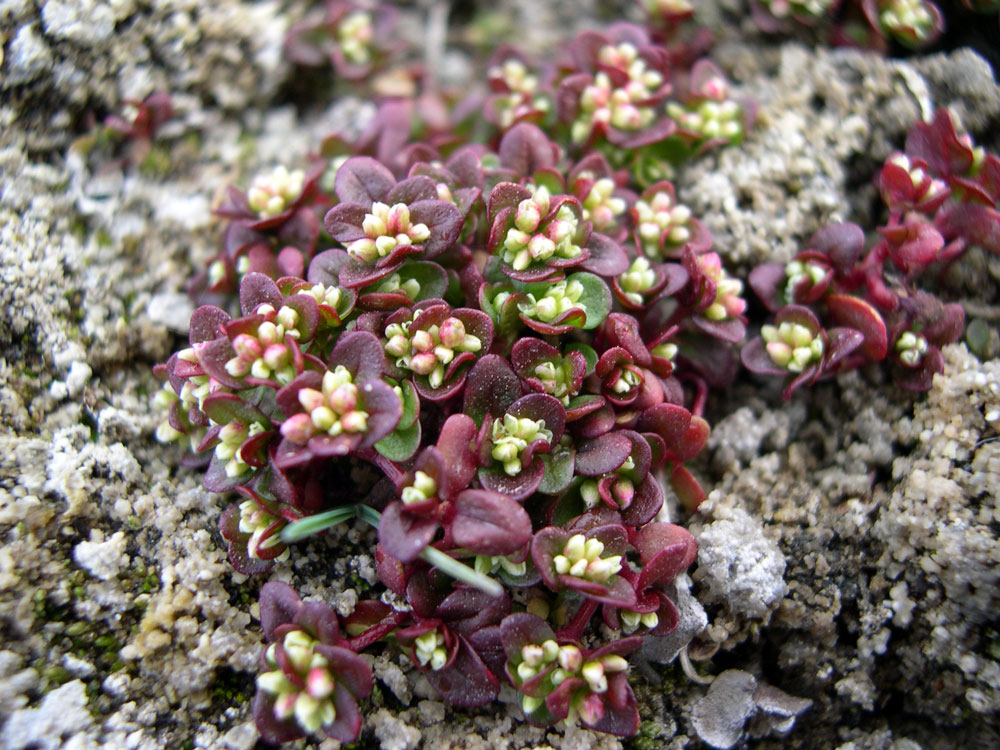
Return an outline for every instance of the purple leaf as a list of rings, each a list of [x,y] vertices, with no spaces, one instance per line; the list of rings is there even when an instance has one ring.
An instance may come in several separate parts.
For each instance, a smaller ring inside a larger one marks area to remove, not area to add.
[[[880,361],[886,357],[888,346],[888,337],[886,325],[882,317],[874,307],[863,299],[851,295],[839,294],[831,294],[825,298],[831,318],[839,325],[848,327],[860,332],[864,339],[860,350],[869,361]]]
[[[390,205],[401,203],[409,205],[422,200],[438,200],[435,181],[431,177],[423,175],[415,175],[396,184],[388,193],[384,201]]]
[[[266,425],[270,424],[269,420],[256,408],[244,402],[238,395],[230,393],[216,393],[205,398],[202,407],[205,414],[218,425],[224,425],[231,421],[235,421],[247,426],[256,422]]]
[[[339,684],[344,686],[355,698],[362,699],[370,694],[374,685],[371,669],[368,664],[362,657],[347,649],[330,644],[321,639],[321,644],[315,647],[316,652],[322,654],[328,661],[330,670]],[[329,610],[329,606],[323,605]]]
[[[444,464],[450,486],[455,490],[467,487],[475,475],[477,467],[477,462],[474,446],[478,433],[474,420],[466,414],[453,414],[445,422],[440,431],[437,443],[437,448],[444,460]]]
[[[527,177],[539,170],[555,166],[558,160],[559,148],[535,125],[528,123],[519,123],[510,129],[502,138],[498,148],[501,166],[511,169],[523,177]]]
[[[383,512],[378,527],[378,538],[384,549],[391,555],[404,563],[410,563],[417,559],[425,547],[430,544],[440,526],[436,520],[416,516],[408,512],[402,502],[391,502]]]
[[[538,460],[533,462],[527,467],[522,469],[517,475],[511,476],[507,474],[501,466],[492,465],[480,468],[478,472],[479,481],[485,489],[498,493],[508,495],[515,500],[522,500],[528,497],[537,490],[544,476],[544,464]]]
[[[328,366],[332,369],[338,365],[342,365],[351,372],[357,384],[381,378],[385,368],[385,359],[381,344],[373,334],[361,331],[351,331],[341,335],[328,360]]]
[[[493,625],[510,613],[511,605],[510,600],[506,593],[494,596],[472,588],[463,586],[456,589],[446,597],[435,610],[435,615],[446,623],[453,632],[466,637],[487,626]]]
[[[310,284],[322,284],[326,286],[336,286],[339,282],[339,275],[341,270],[351,257],[343,249],[335,248],[316,255],[311,262],[308,269],[307,279]]]
[[[531,521],[526,511],[511,498],[484,490],[469,489],[458,494],[453,503],[455,514],[451,524],[451,533],[456,544],[480,555],[504,555],[513,553],[525,545],[531,538]]]
[[[624,251],[618,243],[605,235],[594,232],[591,236],[587,247],[590,251],[590,257],[579,264],[581,269],[606,277],[616,276],[628,270],[629,264],[628,258]]]
[[[220,308],[210,305],[203,305],[195,310],[191,316],[189,326],[189,342],[192,346],[213,340],[223,335],[222,327],[231,320],[230,315]]]
[[[488,217],[491,227],[496,227],[499,214],[505,209],[515,209],[521,201],[532,197],[532,192],[525,187],[513,182],[499,182],[490,193],[488,201]],[[506,221],[501,231],[506,231]]]
[[[344,162],[337,171],[334,186],[334,190],[341,203],[359,203],[369,207],[375,202],[382,201],[396,183],[395,179],[391,171],[373,158],[365,156],[355,156]]]
[[[277,744],[288,742],[304,737],[305,733],[299,727],[294,719],[282,720],[277,719],[275,715],[275,697],[258,689],[255,694],[252,711],[256,728],[266,742]]]
[[[346,244],[366,236],[362,226],[365,217],[370,210],[372,206],[359,203],[341,203],[329,210],[324,217],[324,225],[328,232],[334,240]]]
[[[391,433],[395,428],[401,419],[403,408],[402,402],[391,387],[381,380],[373,380],[364,383],[360,388],[365,410],[369,413],[367,430],[358,447],[362,449],[370,447]]]
[[[463,412],[473,418],[477,424],[482,424],[484,417],[488,414],[495,418],[501,417],[512,403],[522,396],[523,391],[520,380],[503,357],[496,355],[486,355],[475,364],[467,376],[463,407]]]
[[[863,344],[865,340],[864,334],[852,328],[837,327],[827,330],[828,342],[828,348],[823,361],[823,367],[824,371],[832,369],[849,354]]]
[[[577,445],[576,465],[578,473],[585,476],[599,476],[615,471],[625,462],[632,450],[633,443],[624,432],[608,432],[594,439],[580,441]]]
[[[343,744],[349,744],[356,740],[360,731],[362,723],[362,717],[355,696],[338,681],[333,694],[333,699],[336,718],[332,723],[323,727],[325,734]]]
[[[445,201],[437,200],[420,200],[409,206],[410,210],[411,222],[415,224],[422,223],[426,225],[431,233],[429,239],[423,244],[424,252],[424,257],[429,259],[438,256],[453,246],[458,239],[464,221],[464,217],[455,205]]]
[[[495,700],[499,692],[499,682],[463,637],[458,636],[458,648],[451,664],[446,668],[439,670],[429,670],[424,673],[430,683],[445,700],[456,706],[473,707],[485,705]]]
[[[260,304],[269,304],[276,310],[280,308],[283,297],[276,284],[273,280],[264,274],[251,272],[246,275],[240,285],[240,304],[243,315],[252,315]]]
[[[279,581],[269,581],[261,588],[259,605],[262,629],[266,640],[271,643],[275,638],[274,630],[281,625],[295,622],[295,616],[302,604],[301,599],[292,587],[286,583]]]

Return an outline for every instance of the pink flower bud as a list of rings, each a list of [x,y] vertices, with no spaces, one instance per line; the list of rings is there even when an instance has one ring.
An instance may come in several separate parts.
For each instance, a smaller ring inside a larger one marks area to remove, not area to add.
[[[515,217],[515,226],[520,230],[526,233],[533,233],[538,226],[541,219],[541,214],[537,204],[534,200],[526,199],[519,204]]]
[[[309,670],[307,678],[307,691],[309,695],[320,700],[332,694],[335,687],[334,681],[326,667],[315,667]]]
[[[238,334],[232,341],[233,346],[241,360],[245,362],[251,362],[260,357],[263,351],[260,342],[254,337],[247,334]]]
[[[605,709],[603,701],[600,696],[591,694],[585,697],[580,703],[578,707],[578,712],[583,723],[589,726],[593,726],[599,722],[604,716]]]
[[[545,233],[546,237],[550,239],[553,243],[558,243],[570,237],[573,233],[575,228],[570,222],[557,219],[550,222],[546,228]]]
[[[413,333],[411,340],[412,349],[417,352],[429,352],[434,348],[435,344],[433,338],[429,332],[425,330],[419,330]]]
[[[274,713],[276,718],[281,721],[288,719],[294,715],[295,706],[299,693],[290,693],[290,694],[279,696],[275,702],[274,707]]]
[[[319,407],[325,405],[325,398],[324,394],[317,390],[310,388],[303,388],[298,393],[298,398],[299,402],[306,411],[310,412]]]
[[[409,368],[414,372],[421,375],[428,375],[433,371],[437,364],[436,356],[431,352],[425,352],[414,355],[410,361]]]
[[[334,390],[329,399],[329,403],[332,409],[341,414],[351,411],[356,408],[358,399],[358,390],[357,386],[351,383],[345,383]]]
[[[265,349],[262,356],[263,361],[273,370],[279,369],[287,362],[288,356],[288,348],[283,344],[272,344]]]
[[[387,234],[394,235],[405,233],[410,226],[410,213],[408,208],[405,204],[397,203],[392,206],[389,210],[386,224],[387,230]]]
[[[464,339],[466,334],[464,325],[460,319],[452,317],[445,320],[441,325],[439,331],[439,336],[442,344],[449,348],[454,348],[461,344]]]
[[[348,412],[341,417],[341,424],[345,433],[355,433],[367,431],[367,420],[368,416],[365,412],[356,410]]]
[[[747,305],[746,300],[734,295],[727,295],[721,302],[729,318],[734,318],[743,314]]]
[[[615,483],[613,489],[613,493],[618,503],[623,509],[629,506],[635,494],[633,482],[626,477],[621,477]]]
[[[309,415],[304,413],[300,413],[292,416],[285,420],[280,428],[281,434],[291,442],[300,445],[305,445],[308,441],[316,432]]]

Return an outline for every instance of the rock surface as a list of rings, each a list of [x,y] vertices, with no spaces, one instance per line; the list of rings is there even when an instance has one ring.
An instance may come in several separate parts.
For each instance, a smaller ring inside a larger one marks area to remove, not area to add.
[[[251,748],[257,736],[247,714],[260,641],[255,599],[260,584],[232,572],[215,526],[223,501],[202,489],[197,472],[181,467],[179,452],[156,443],[152,367],[183,342],[185,282],[212,254],[219,232],[209,210],[227,183],[244,183],[258,168],[297,161],[356,106],[345,104],[301,118],[279,102],[289,73],[279,54],[282,31],[302,12],[296,4],[155,0],[148,2],[0,2],[6,37],[0,92],[0,420],[0,624],[6,636],[0,662],[0,741],[5,747]],[[710,403],[713,438],[698,471],[715,492],[689,524],[703,544],[692,591],[709,613],[699,645],[706,673],[737,667],[813,704],[787,737],[756,740],[755,747],[903,750],[1000,746],[1000,640],[995,619],[1000,596],[1000,361],[981,362],[960,343],[946,349],[947,369],[927,395],[916,400],[882,383],[878,372],[851,373],[784,403],[768,385],[746,380]],[[680,196],[711,229],[721,252],[736,264],[789,257],[822,224],[835,218],[873,225],[871,174],[923,111],[948,104],[980,143],[1000,147],[1000,92],[983,63],[966,51],[900,63],[849,52],[812,52],[794,45],[762,48],[726,41],[715,56],[761,109],[759,125],[742,147],[712,153],[679,173]],[[482,712],[453,712],[441,705],[404,659],[382,654],[374,665],[381,694],[368,712],[363,744],[386,748],[613,748],[620,741],[580,730],[546,732],[522,724],[509,700]],[[88,119],[157,89],[172,92],[179,113],[161,143],[166,170],[93,162],[77,140],[91,132]],[[271,574],[346,610],[376,581],[364,529],[350,528],[303,547]],[[673,665],[635,679],[644,721],[635,748],[698,747],[691,713],[706,691]],[[948,282],[978,310],[994,310],[1000,262],[972,253]],[[548,12],[536,3],[516,3],[524,14]]]

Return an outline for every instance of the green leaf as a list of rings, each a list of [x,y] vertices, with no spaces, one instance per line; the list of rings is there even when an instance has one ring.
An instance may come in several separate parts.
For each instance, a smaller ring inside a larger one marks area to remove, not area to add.
[[[419,556],[424,560],[448,575],[458,580],[466,583],[492,596],[500,596],[503,592],[502,586],[496,581],[478,572],[436,548],[427,546]]]
[[[545,472],[541,483],[538,488],[538,492],[551,495],[558,494],[568,487],[573,478],[575,463],[575,452],[570,448],[557,448],[554,453],[539,456],[545,468]]]
[[[583,326],[583,330],[592,330],[601,324],[610,312],[612,304],[612,298],[610,290],[603,280],[596,275],[584,272],[580,272],[570,276],[569,281],[577,280],[583,287],[583,291],[580,301],[586,311],[586,321]]]
[[[226,393],[218,393],[205,398],[203,405],[203,411],[215,424],[224,425],[234,421],[247,425],[259,423],[269,428],[270,422],[263,413],[256,408],[246,403],[236,394]]]
[[[420,412],[420,403],[419,396],[411,380],[406,380],[399,383],[402,393],[403,412],[399,422],[395,430],[405,429],[411,427],[418,417]]]
[[[281,540],[286,543],[293,543],[333,527],[339,524],[357,517],[356,506],[352,505],[338,508],[322,513],[309,516],[293,522],[284,527],[280,533]]]
[[[406,461],[415,454],[420,445],[421,437],[421,426],[419,420],[415,420],[410,427],[396,430],[374,445],[376,450],[387,459],[396,462]]]

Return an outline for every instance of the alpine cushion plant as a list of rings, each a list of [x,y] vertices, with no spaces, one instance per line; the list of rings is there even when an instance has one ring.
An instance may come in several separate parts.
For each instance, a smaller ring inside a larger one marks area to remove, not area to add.
[[[939,348],[962,334],[962,311],[916,286],[975,243],[1000,253],[1000,160],[972,145],[945,114],[915,128],[902,151],[889,157],[877,181],[888,215],[868,246],[864,230],[848,222],[823,228],[790,262],[763,264],[747,280],[774,320],[752,320],[742,281],[727,270],[706,226],[680,201],[668,176],[682,160],[744,139],[752,123],[753,103],[738,101],[699,43],[677,41],[691,3],[650,2],[651,29],[623,23],[575,37],[566,58],[550,65],[504,46],[491,60],[484,122],[422,129],[412,138],[410,117],[428,102],[385,101],[367,130],[351,141],[332,134],[310,166],[280,165],[230,192],[216,213],[225,221],[219,254],[190,286],[197,302],[186,346],[155,369],[166,382],[156,401],[167,411],[157,436],[190,449],[210,491],[237,495],[218,523],[234,567],[244,575],[262,574],[295,554],[295,542],[355,518],[377,527],[374,560],[385,598],[360,601],[346,618],[274,580],[261,589],[261,621],[266,642],[253,714],[264,739],[278,743],[313,733],[352,743],[363,725],[360,710],[374,683],[362,651],[402,651],[445,701],[459,706],[485,706],[511,684],[527,721],[545,727],[564,721],[619,735],[634,734],[640,722],[627,659],[649,637],[669,636],[679,624],[670,586],[697,558],[692,534],[665,519],[704,501],[705,492],[690,464],[707,444],[710,428],[702,416],[711,390],[729,386],[739,368],[785,378],[785,395],[848,368],[885,360],[900,386],[925,390],[944,363]],[[382,12],[331,1],[324,18],[292,29],[285,48],[296,63],[315,65],[330,56],[341,75],[360,76],[388,59]],[[793,18],[823,9],[775,2],[760,7]]]

